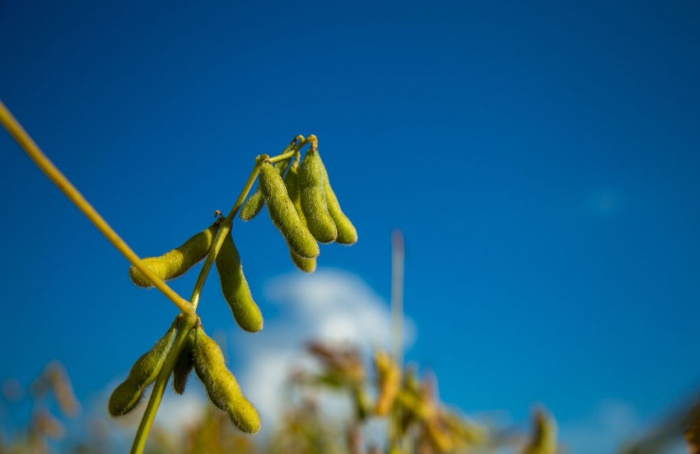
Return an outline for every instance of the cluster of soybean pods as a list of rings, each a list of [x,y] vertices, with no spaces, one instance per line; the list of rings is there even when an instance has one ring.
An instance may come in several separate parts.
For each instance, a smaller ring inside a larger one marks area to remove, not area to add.
[[[350,245],[357,241],[357,230],[341,210],[318,151],[318,140],[311,134],[305,141],[295,139],[280,156],[294,152],[291,156],[272,164],[268,157],[259,164],[258,187],[242,205],[239,216],[243,221],[250,221],[266,204],[271,220],[286,240],[293,263],[304,272],[314,272],[320,250],[317,242]],[[232,373],[228,370],[220,347],[204,331],[199,321],[190,332],[173,369],[173,388],[179,395],[184,392],[188,377],[193,368],[215,406],[227,412],[235,426],[245,432],[254,433],[260,429],[260,418],[254,406],[245,398]],[[229,230],[224,239],[215,261],[223,294],[238,325],[246,331],[257,332],[263,328],[263,317],[252,296],[244,275],[239,254]],[[121,416],[130,412],[142,401],[145,390],[156,380],[164,364],[182,317],[180,314],[160,340],[134,363],[125,381],[116,387],[109,399],[108,410],[112,416]],[[223,219],[219,217],[212,225],[188,239],[184,244],[157,257],[144,258],[140,261],[162,280],[169,280],[182,275],[208,255]],[[141,287],[152,287],[151,281],[133,266],[128,270],[132,282]],[[300,148],[305,142],[311,145],[301,160]]]

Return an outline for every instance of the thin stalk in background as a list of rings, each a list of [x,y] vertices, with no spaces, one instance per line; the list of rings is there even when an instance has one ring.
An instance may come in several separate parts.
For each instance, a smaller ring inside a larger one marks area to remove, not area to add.
[[[403,235],[399,229],[395,229],[392,233],[392,256],[391,279],[391,330],[392,352],[393,359],[401,371],[403,368],[403,296],[405,251]],[[399,428],[402,416],[396,408],[389,413],[388,428],[388,438],[389,452],[400,449]]]
[[[403,362],[403,353],[402,349],[403,339],[403,302],[404,268],[404,243],[403,236],[400,230],[397,229],[392,232],[392,257],[391,314],[392,328],[391,332],[393,356],[397,364],[401,367]]]

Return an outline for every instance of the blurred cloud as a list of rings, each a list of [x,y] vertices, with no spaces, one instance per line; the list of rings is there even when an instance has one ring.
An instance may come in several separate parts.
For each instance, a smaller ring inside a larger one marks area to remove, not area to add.
[[[304,352],[304,345],[311,340],[350,342],[367,354],[375,347],[390,348],[390,313],[389,304],[375,293],[363,280],[352,274],[337,270],[322,269],[310,275],[294,274],[279,277],[269,281],[266,290],[266,299],[280,307],[279,316],[267,323],[264,330],[251,339],[250,334],[235,330],[233,335],[234,355],[240,358],[241,372],[236,374],[247,397],[256,405],[263,419],[263,426],[268,428],[274,426],[280,416],[285,400],[285,381],[295,366],[313,367],[313,362]],[[329,412],[336,415],[347,414],[348,402],[343,396],[332,396],[323,402],[323,408],[330,408]],[[404,343],[406,347],[411,345],[415,336],[414,323],[404,318]]]

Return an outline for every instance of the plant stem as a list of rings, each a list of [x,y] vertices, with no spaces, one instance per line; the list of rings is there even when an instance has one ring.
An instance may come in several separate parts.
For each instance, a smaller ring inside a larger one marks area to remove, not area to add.
[[[302,136],[297,136],[281,154],[272,158],[267,155],[258,156],[246,184],[228,215],[220,226],[197,280],[189,302],[183,299],[164,282],[143,265],[136,253],[130,248],[74,186],[47,157],[0,100],[0,122],[37,166],[131,264],[145,275],[148,280],[181,310],[180,326],[164,364],[153,387],[149,401],[134,439],[131,454],[141,454],[170,376],[189,333],[197,322],[196,310],[202,289],[212,265],[223,243],[225,236],[229,234],[234,217],[250,191],[258,175],[263,162],[267,160],[274,163],[298,155],[300,148],[308,142],[317,143],[316,137],[312,135],[306,139]]]
[[[221,247],[226,236],[231,230],[233,219],[252,187],[258,175],[263,162],[268,158],[268,155],[259,155],[245,185],[229,213],[225,219],[220,225],[194,287],[190,300],[193,307],[196,311],[199,301],[200,295],[212,265]]]
[[[180,325],[162,368],[154,384],[149,401],[139,426],[132,445],[131,454],[142,454],[151,427],[169,379],[177,360],[190,332],[195,326],[198,319],[195,312],[180,315]]]
[[[297,136],[290,145],[285,148],[281,154],[271,158],[265,154],[256,157],[256,161],[246,183],[229,213],[220,225],[211,247],[200,272],[191,295],[190,301],[195,311],[198,306],[200,295],[215,259],[219,252],[225,238],[229,233],[232,227],[233,219],[250,191],[259,173],[263,162],[267,160],[271,162],[277,162],[286,159],[295,155],[298,151],[299,144],[303,142],[303,136]]]
[[[281,154],[272,158],[265,154],[258,156],[246,183],[229,213],[220,225],[211,247],[196,281],[191,297],[190,302],[192,309],[192,315],[196,322],[195,312],[199,302],[200,295],[214,261],[221,247],[226,236],[231,230],[233,219],[250,191],[258,175],[263,162],[267,160],[274,162],[286,159],[295,155],[304,143],[302,136],[298,136]],[[155,383],[149,399],[148,405],[141,421],[132,446],[131,454],[141,454],[145,446],[146,440],[167,384],[170,375],[184,343],[185,335],[181,337],[182,331],[178,331],[177,336],[172,346],[165,363]],[[192,329],[194,323],[186,322],[187,332]]]
[[[73,185],[47,157],[0,100],[0,122],[19,145],[27,154],[37,166],[58,188],[88,219],[125,258],[136,268],[144,274],[153,284],[157,288],[184,313],[192,313],[192,308],[188,302],[181,297],[164,282],[143,265],[137,255],[111,227]]]

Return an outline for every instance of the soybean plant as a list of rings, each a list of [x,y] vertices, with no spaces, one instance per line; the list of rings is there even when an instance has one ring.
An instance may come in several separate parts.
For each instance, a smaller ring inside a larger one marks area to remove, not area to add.
[[[127,377],[113,392],[109,400],[108,409],[111,415],[117,417],[130,413],[141,402],[148,387],[152,386],[150,396],[132,445],[131,454],[142,454],[153,421],[169,379],[173,375],[173,387],[177,394],[184,393],[188,377],[193,369],[205,388],[213,404],[227,413],[234,425],[243,432],[254,433],[260,430],[261,422],[257,410],[245,397],[234,376],[226,366],[220,347],[204,331],[201,320],[196,314],[202,288],[215,262],[223,295],[237,324],[246,331],[255,332],[263,329],[263,317],[250,292],[231,231],[233,220],[241,208],[241,220],[251,220],[266,204],[271,220],[287,241],[292,261],[302,271],[313,272],[320,250],[317,242],[351,244],[358,240],[355,229],[339,207],[318,152],[318,139],[313,135],[296,137],[275,157],[264,154],[257,157],[251,173],[229,213],[225,218],[218,212],[215,222],[177,247],[159,256],[140,259],[46,156],[0,101],[0,122],[41,170],[78,208],[130,263],[129,275],[133,283],[140,287],[155,287],[181,310],[165,333],[150,350],[136,360]],[[181,276],[203,260],[203,264],[189,300],[185,300],[164,282]],[[248,196],[257,178],[258,189]],[[309,144],[303,161],[301,149]]]

